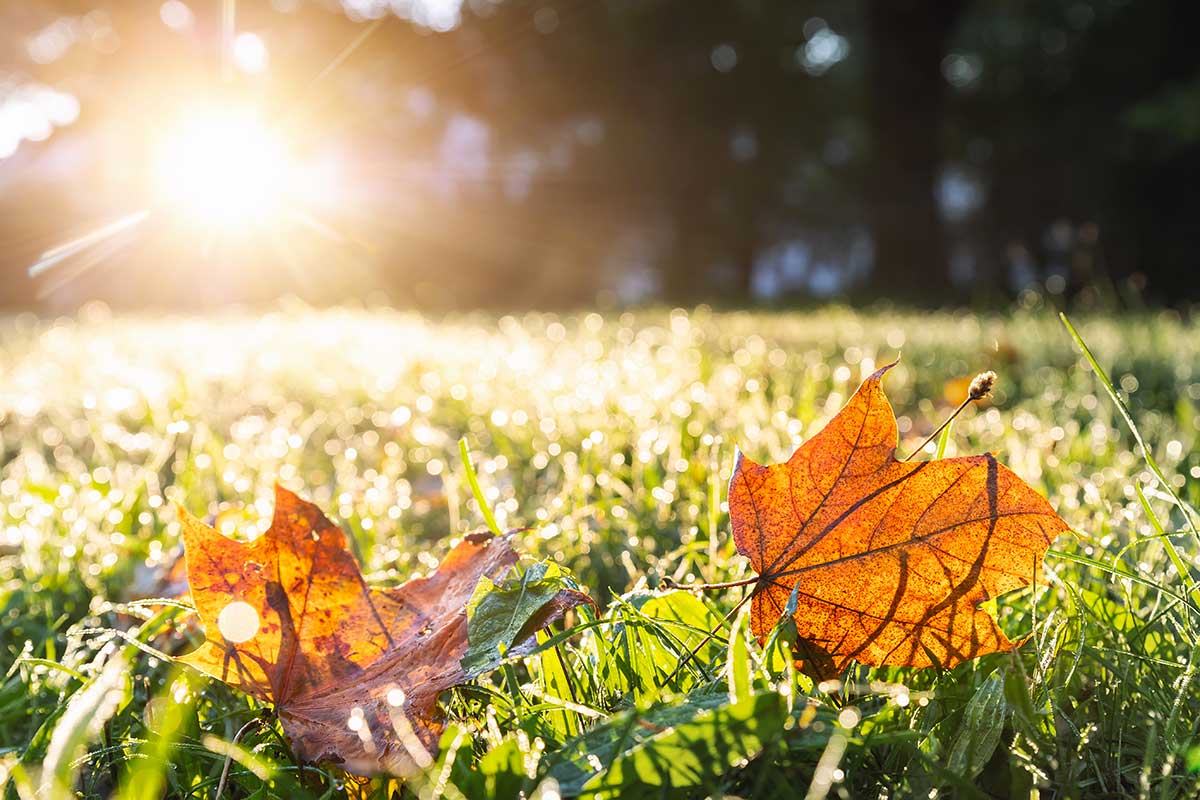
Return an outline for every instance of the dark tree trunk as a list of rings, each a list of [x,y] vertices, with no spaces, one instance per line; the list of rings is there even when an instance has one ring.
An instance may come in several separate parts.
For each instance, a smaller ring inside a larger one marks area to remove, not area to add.
[[[754,284],[755,268],[758,256],[758,240],[752,219],[745,223],[734,252],[734,265],[737,272],[736,299],[745,302],[751,302],[754,298]]]
[[[947,247],[935,194],[936,181],[941,160],[941,132],[946,84],[940,72],[946,41],[963,10],[966,0],[870,0],[866,7],[869,108],[868,119],[873,139],[873,167],[867,178],[868,211],[875,253],[871,290],[897,299],[934,302],[951,298],[953,288],[949,278]]]

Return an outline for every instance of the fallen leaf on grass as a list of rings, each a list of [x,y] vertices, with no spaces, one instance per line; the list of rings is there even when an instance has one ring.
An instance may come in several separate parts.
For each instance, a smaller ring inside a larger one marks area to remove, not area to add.
[[[191,594],[206,631],[207,642],[181,660],[261,700],[273,703],[296,756],[305,761],[331,761],[360,776],[383,773],[407,777],[432,763],[442,726],[436,718],[438,694],[476,675],[459,664],[468,647],[466,608],[481,578],[500,581],[518,559],[505,539],[488,534],[469,535],[447,555],[435,572],[391,589],[368,588],[341,532],[315,505],[278,486],[271,528],[249,544],[232,540],[180,509]],[[554,614],[541,614],[542,625],[554,621]]]
[[[875,666],[949,667],[981,655],[1011,649],[1014,645],[980,604],[1003,593],[1033,584],[1049,544],[1067,528],[1046,500],[990,455],[905,463],[895,459],[896,420],[880,384],[890,364],[867,378],[847,405],[785,463],[762,467],[739,454],[730,487],[730,518],[736,545],[759,575],[752,602],[751,627],[756,636],[764,638],[781,618],[793,589],[799,598],[794,617],[809,671],[819,678],[836,674],[852,660]]]

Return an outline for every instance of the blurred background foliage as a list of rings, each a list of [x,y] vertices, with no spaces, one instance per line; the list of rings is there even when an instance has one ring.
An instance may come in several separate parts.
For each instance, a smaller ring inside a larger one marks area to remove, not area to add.
[[[886,298],[926,304],[1002,303],[1030,287],[1086,306],[1194,300],[1195,220],[1200,209],[1200,67],[1195,44],[1200,5],[1182,0],[723,0],[165,0],[33,0],[0,6],[0,303],[61,310],[98,297],[118,306],[211,306],[294,295],[319,304],[372,295],[419,308],[563,306],[603,302],[770,302]],[[200,100],[215,108],[250,107],[283,136],[294,166],[287,217],[251,231],[189,222],[163,210],[150,155],[179,115]]]

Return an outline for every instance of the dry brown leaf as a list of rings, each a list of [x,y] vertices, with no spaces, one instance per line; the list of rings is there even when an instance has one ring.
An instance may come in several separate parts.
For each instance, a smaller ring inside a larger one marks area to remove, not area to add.
[[[823,677],[836,674],[852,660],[875,666],[945,667],[1015,646],[980,604],[1003,593],[1033,584],[1051,541],[1068,528],[1046,500],[990,455],[902,463],[894,457],[898,434],[894,415],[880,382],[892,364],[882,368],[865,380],[848,404],[785,463],[762,467],[739,454],[730,487],[730,518],[736,545],[759,575],[752,603],[752,631],[764,638],[783,615],[794,588],[799,601],[794,616],[810,673]]]
[[[181,660],[264,701],[273,703],[296,755],[304,761],[333,761],[352,773],[409,776],[432,762],[442,725],[435,717],[438,694],[468,678],[459,662],[468,647],[466,607],[481,575],[499,581],[518,559],[505,539],[487,534],[469,535],[448,554],[434,573],[392,589],[369,589],[341,531],[317,507],[279,486],[271,528],[249,544],[232,540],[180,509],[191,594],[207,633],[207,642]]]

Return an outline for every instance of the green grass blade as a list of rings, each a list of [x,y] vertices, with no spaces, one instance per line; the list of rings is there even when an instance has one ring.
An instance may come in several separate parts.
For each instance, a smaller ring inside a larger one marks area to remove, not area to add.
[[[1200,532],[1192,511],[1177,493],[1171,482],[1161,469],[1133,419],[1131,413],[1108,376],[1065,314],[1060,312],[1060,318],[1103,386],[1138,444],[1144,461],[1182,514],[1192,534],[1198,549],[1200,549]],[[1193,607],[1200,607],[1200,591],[1170,537],[1163,539],[1165,548],[1185,584],[1192,599]],[[1160,534],[1163,529],[1155,518],[1154,523]],[[1136,491],[1142,496],[1140,484]],[[1143,496],[1144,507],[1149,511]]]
[[[1114,403],[1140,448],[1145,462],[1170,496],[1183,515],[1186,522],[1200,547],[1200,528],[1197,524],[1193,511],[1180,497],[1157,463],[1150,448],[1144,440],[1127,406],[1120,396],[1107,374],[1099,364],[1088,347],[1064,313],[1060,313],[1060,318],[1064,324],[1102,384],[1106,392]]]
[[[954,420],[952,417],[948,422],[938,438],[935,456],[934,459],[942,459],[947,449],[953,427]]]
[[[466,437],[459,439],[459,452],[471,491],[480,509],[489,530],[498,536],[503,534],[488,503],[485,498],[472,462]]]
[[[1053,549],[1049,549],[1046,556],[1056,558],[1095,568],[1114,576],[1126,579],[1153,588],[1174,599],[1178,600],[1196,611],[1200,611],[1192,599],[1179,594],[1148,578],[1123,570],[1112,565],[1083,556]]]

